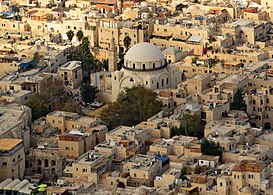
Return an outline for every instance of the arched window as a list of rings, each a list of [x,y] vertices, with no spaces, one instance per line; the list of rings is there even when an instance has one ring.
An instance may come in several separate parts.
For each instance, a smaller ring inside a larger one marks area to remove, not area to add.
[[[42,162],[39,158],[37,161],[37,165],[42,165]]]
[[[51,161],[51,166],[55,166],[56,165],[56,161],[54,160]]]
[[[153,63],[153,69],[155,69],[155,63]]]
[[[167,86],[169,84],[169,80],[167,76],[166,82]]]
[[[145,69],[145,64],[142,65],[143,69],[144,71]]]
[[[49,160],[45,159],[45,167],[48,167],[48,161]]]
[[[133,69],[135,69],[135,63],[133,63]]]
[[[164,85],[164,79],[162,79],[162,88]]]
[[[52,171],[51,171],[54,176],[56,173],[56,169],[54,168],[52,168]]]
[[[2,165],[4,166],[5,165],[6,167],[7,163],[8,162],[3,162]]]

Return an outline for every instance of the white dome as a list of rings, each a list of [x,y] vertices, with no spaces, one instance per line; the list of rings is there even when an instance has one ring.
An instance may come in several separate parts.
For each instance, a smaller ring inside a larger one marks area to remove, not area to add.
[[[125,60],[139,62],[146,62],[155,61],[159,61],[164,59],[164,57],[162,53],[159,48],[150,43],[144,42],[143,43],[139,43],[131,47],[128,51],[125,56],[124,55]]]
[[[124,57],[124,63],[123,68],[134,71],[153,71],[162,69],[166,67],[167,65],[165,61],[164,56],[160,49],[152,44],[151,43],[143,42],[145,43],[141,43],[137,44],[130,48]]]

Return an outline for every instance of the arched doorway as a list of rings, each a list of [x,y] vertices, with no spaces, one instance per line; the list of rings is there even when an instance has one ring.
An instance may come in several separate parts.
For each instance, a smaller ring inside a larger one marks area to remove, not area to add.
[[[256,123],[251,123],[251,127],[252,127],[256,128],[256,126],[257,128]]]
[[[270,122],[266,122],[265,124],[264,122],[264,129],[267,129],[265,130],[271,129],[271,123]]]

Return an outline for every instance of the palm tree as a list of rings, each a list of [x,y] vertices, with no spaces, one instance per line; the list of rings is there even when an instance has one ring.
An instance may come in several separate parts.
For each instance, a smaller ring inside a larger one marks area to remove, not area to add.
[[[123,40],[124,46],[126,49],[127,52],[128,50],[128,49],[131,43],[131,39],[129,35],[127,34],[129,33],[126,33],[124,39]]]
[[[71,30],[69,30],[66,34],[68,38],[68,39],[71,43],[71,47],[72,45],[72,40],[74,36],[74,32]]]
[[[76,36],[79,41],[80,42],[81,42],[84,36],[84,34],[82,30],[78,30],[76,34]]]

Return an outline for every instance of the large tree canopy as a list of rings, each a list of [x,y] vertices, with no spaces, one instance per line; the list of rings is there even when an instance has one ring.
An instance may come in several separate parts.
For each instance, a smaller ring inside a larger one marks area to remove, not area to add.
[[[43,116],[56,109],[66,111],[76,112],[79,111],[80,107],[74,102],[73,98],[69,97],[65,91],[64,90],[62,82],[63,81],[51,79],[45,79],[45,80],[41,82],[40,87],[39,93],[34,94],[33,98],[27,103],[27,107],[28,105],[32,110],[32,119],[35,120]]]
[[[178,128],[173,128],[171,132],[171,136],[179,135],[192,136],[197,137],[200,139],[204,137],[204,124],[200,116],[196,115],[191,115],[187,113],[186,113],[182,115],[180,121],[180,127]]]
[[[219,145],[219,143],[215,144],[217,143],[210,141],[206,139],[202,139],[204,140],[201,140],[201,148],[202,154],[210,155],[215,156],[220,156],[222,155],[222,151]]]
[[[142,85],[136,85],[131,88],[126,88],[119,94],[116,102],[109,104],[107,108],[103,110],[100,116],[102,120],[108,124],[110,129],[114,128],[120,125],[124,125],[131,126],[135,125],[147,119],[160,111],[162,107],[162,102],[157,99],[157,94],[151,90],[146,88]]]

